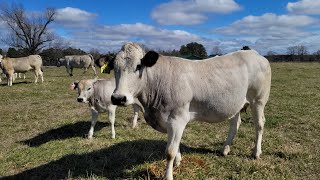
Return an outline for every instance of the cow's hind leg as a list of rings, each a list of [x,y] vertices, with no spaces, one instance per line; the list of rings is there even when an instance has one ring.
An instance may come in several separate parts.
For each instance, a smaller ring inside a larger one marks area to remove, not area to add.
[[[43,83],[44,82],[43,71],[42,73],[41,69],[39,69],[39,74],[41,78],[41,82]]]
[[[34,70],[35,76],[35,83],[37,83],[38,82],[39,72],[38,70]]]
[[[253,118],[255,126],[256,132],[256,141],[255,146],[253,150],[253,154],[255,158],[259,159],[262,152],[261,148],[262,140],[263,133],[265,120],[264,111],[265,103],[264,103],[261,101],[256,101],[251,107]]]
[[[83,74],[86,74],[88,68],[86,67],[84,67],[84,71]]]
[[[94,75],[97,76],[96,70],[94,65],[91,66],[94,72]]]
[[[95,109],[91,108],[92,119],[91,120],[91,125],[90,129],[88,133],[88,139],[92,139],[94,131],[94,128],[98,118],[98,113]]]
[[[111,124],[112,139],[116,138],[115,137],[115,133],[116,135],[115,130],[114,124],[115,122],[115,116],[116,106],[112,105],[111,104],[108,108],[108,118]]]
[[[230,147],[235,136],[241,123],[240,113],[241,112],[237,113],[234,117],[230,119],[230,126],[228,136],[226,141],[224,145],[223,151],[223,155],[226,156],[230,151]]]

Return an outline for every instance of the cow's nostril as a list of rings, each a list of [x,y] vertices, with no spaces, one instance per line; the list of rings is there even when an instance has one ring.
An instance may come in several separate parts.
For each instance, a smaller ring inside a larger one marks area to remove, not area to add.
[[[111,97],[112,104],[117,105],[124,105],[126,102],[126,97],[125,96],[113,95]]]
[[[77,98],[78,103],[79,102],[83,102],[83,98]]]
[[[124,103],[122,104],[126,103],[126,96],[123,96],[120,101],[122,102],[120,103]]]

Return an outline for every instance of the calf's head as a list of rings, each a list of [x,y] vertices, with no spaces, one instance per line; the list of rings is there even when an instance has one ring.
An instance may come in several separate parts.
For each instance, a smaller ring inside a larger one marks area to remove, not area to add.
[[[71,85],[71,89],[76,90],[77,90],[78,94],[77,101],[83,103],[89,103],[89,101],[92,96],[94,92],[93,87],[94,84],[97,80],[97,78],[93,79],[90,79],[78,81],[74,81]]]
[[[116,83],[116,88],[111,98],[113,104],[116,105],[126,106],[135,103],[135,97],[138,96],[141,91],[146,83],[146,79],[144,76],[146,69],[152,67],[157,61],[159,56],[157,52],[151,51],[146,54],[142,48],[138,44],[132,43],[126,43],[122,48],[115,57],[113,65],[115,75]]]

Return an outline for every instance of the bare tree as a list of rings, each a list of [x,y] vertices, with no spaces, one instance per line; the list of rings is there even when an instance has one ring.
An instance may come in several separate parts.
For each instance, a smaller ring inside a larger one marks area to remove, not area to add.
[[[308,55],[309,54],[306,46],[300,45],[296,47],[297,49],[297,54],[301,56]]]
[[[70,45],[71,43],[65,39],[60,36],[55,36],[54,40],[49,42],[48,44],[48,48],[62,49],[66,49],[66,48],[70,47]]]
[[[89,52],[89,54],[91,54],[95,60],[99,58],[101,55],[98,49],[94,48],[92,48]]]
[[[22,5],[14,3],[11,6],[3,5],[0,10],[0,18],[5,21],[9,28],[9,33],[2,41],[11,46],[19,48],[26,48],[29,54],[35,54],[39,52],[43,48],[44,48],[46,43],[54,40],[54,34],[48,30],[48,25],[54,21],[56,13],[55,9],[49,9],[51,8],[46,9],[43,13],[27,13],[24,9]]]
[[[273,51],[268,51],[267,54],[267,56],[273,56],[277,54]]]
[[[291,56],[296,55],[297,55],[297,51],[296,46],[292,46],[287,48],[287,54],[289,55],[293,55]]]
[[[212,55],[220,55],[218,56],[222,55],[222,50],[218,47],[220,46],[214,46],[212,49]]]

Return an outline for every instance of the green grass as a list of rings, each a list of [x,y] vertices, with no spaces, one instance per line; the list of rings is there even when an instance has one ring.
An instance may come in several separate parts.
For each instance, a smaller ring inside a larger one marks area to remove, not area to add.
[[[162,177],[165,169],[165,157],[166,135],[158,132],[149,127],[142,118],[138,123],[139,129],[132,129],[130,120],[133,114],[131,107],[117,109],[116,120],[116,139],[111,139],[110,125],[107,121],[107,115],[103,114],[97,124],[93,141],[88,141],[85,137],[89,130],[91,113],[87,105],[76,102],[76,92],[68,89],[73,80],[93,77],[92,71],[84,76],[81,70],[75,70],[74,77],[68,77],[64,67],[58,68],[45,68],[44,76],[45,80],[44,84],[33,84],[34,77],[32,73],[27,73],[27,80],[19,79],[10,87],[5,86],[5,82],[0,82],[0,177],[19,179],[152,179]],[[182,139],[181,149],[183,160],[180,167],[174,169],[174,175],[175,179],[319,179],[320,173],[320,64],[314,63],[273,63],[272,68],[273,73],[271,93],[269,101],[265,110],[266,118],[266,124],[262,147],[263,153],[260,160],[256,160],[251,157],[251,149],[254,144],[254,129],[250,113],[242,115],[243,122],[235,139],[229,156],[225,157],[221,156],[220,152],[228,131],[228,122],[213,124],[194,122],[189,124]],[[101,73],[99,78],[109,78],[110,76]]]

